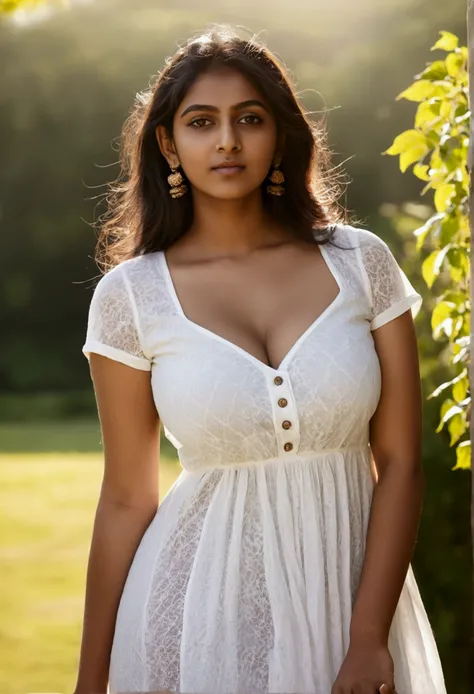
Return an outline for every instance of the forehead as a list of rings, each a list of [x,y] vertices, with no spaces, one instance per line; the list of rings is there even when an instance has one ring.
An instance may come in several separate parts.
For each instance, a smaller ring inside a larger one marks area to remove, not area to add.
[[[265,103],[265,99],[256,87],[238,70],[224,67],[219,67],[200,74],[183,99],[180,106],[185,107],[190,104],[195,103],[211,105],[224,109],[230,107],[236,103],[252,99],[257,99]]]

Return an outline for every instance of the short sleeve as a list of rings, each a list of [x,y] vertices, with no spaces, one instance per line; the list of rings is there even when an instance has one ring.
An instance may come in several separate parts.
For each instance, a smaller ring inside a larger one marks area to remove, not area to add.
[[[363,229],[361,233],[361,252],[363,265],[368,279],[369,291],[371,303],[370,330],[374,330],[393,320],[406,311],[411,309],[413,319],[417,315],[422,303],[422,297],[415,289],[393,255],[389,247],[382,239],[372,232]]]
[[[86,338],[82,350],[88,361],[91,351],[137,369],[147,371],[151,370],[151,360],[144,354],[138,322],[138,314],[130,285],[120,264],[102,277],[96,286],[90,303],[88,318]]]

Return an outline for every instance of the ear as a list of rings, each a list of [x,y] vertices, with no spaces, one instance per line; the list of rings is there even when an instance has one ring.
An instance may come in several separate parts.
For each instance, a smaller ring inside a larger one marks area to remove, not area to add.
[[[158,125],[155,129],[156,138],[161,151],[171,168],[177,168],[179,165],[179,159],[176,152],[172,138],[169,135],[164,125]]]

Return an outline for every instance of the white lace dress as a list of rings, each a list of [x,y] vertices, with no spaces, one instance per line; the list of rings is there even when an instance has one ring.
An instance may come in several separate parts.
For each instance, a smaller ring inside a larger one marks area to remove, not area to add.
[[[329,694],[348,648],[351,614],[363,561],[373,487],[370,465],[369,422],[380,398],[381,372],[371,332],[409,309],[416,315],[421,301],[385,243],[372,232],[339,224],[333,237],[336,244],[353,250],[321,245],[322,255],[340,288],[337,298],[302,334],[277,369],[268,366],[239,347],[186,318],[180,305],[163,252],[155,252],[125,261],[100,279],[92,298],[84,353],[96,352],[138,369],[150,371],[155,402],[167,437],[177,449],[182,470],[145,533],[130,568],[118,611],[110,665],[110,693],[161,691],[231,694],[289,693]],[[399,694],[445,694],[443,675],[431,628],[410,566],[390,631],[389,647],[395,663],[395,681]]]

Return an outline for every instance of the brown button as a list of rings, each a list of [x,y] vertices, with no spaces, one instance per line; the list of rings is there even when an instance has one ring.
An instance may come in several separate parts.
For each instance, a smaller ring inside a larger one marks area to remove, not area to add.
[[[284,398],[280,398],[278,401],[278,405],[281,407],[286,407],[288,403],[286,399]]]
[[[288,442],[284,444],[284,450],[287,451],[291,451],[293,448],[293,444],[290,442]]]
[[[290,429],[292,425],[291,421],[287,420],[286,420],[282,422],[282,426],[285,430]]]
[[[274,379],[274,383],[277,385],[281,385],[283,382],[283,378],[279,376],[276,376]]]

